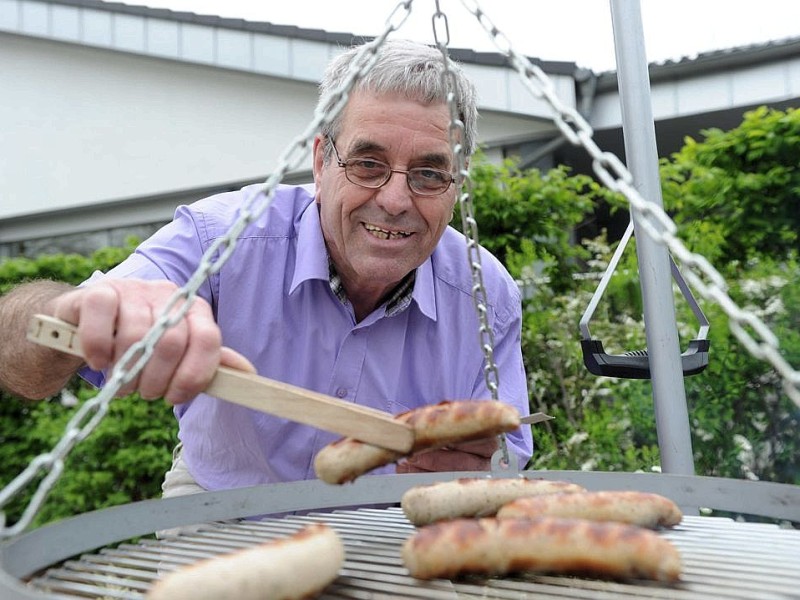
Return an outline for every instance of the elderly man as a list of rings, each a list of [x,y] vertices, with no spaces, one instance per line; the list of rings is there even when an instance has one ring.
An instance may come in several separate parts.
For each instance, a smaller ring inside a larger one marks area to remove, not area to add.
[[[410,41],[389,41],[381,47],[375,67],[358,82],[343,113],[315,137],[313,148],[314,186],[279,186],[269,208],[238,237],[236,250],[220,271],[209,276],[183,322],[167,331],[139,376],[120,391],[170,401],[178,420],[180,444],[164,484],[165,495],[312,478],[314,454],[335,438],[332,434],[224,402],[202,393],[219,365],[255,371],[262,375],[392,413],[448,399],[490,399],[484,376],[484,357],[478,342],[478,322],[471,296],[472,283],[463,236],[448,226],[457,196],[456,167],[449,140],[450,115],[441,75],[443,64],[439,51]],[[148,239],[127,260],[106,274],[97,273],[77,290],[56,282],[36,282],[21,286],[0,299],[0,322],[5,340],[0,351],[0,386],[23,397],[42,398],[57,392],[76,371],[97,385],[129,346],[143,336],[175,290],[191,277],[207,247],[227,232],[241,205],[257,188],[249,187],[178,208],[174,220]],[[521,302],[515,283],[497,260],[482,250],[483,275],[502,399],[527,415],[527,389],[520,348]],[[487,469],[497,441],[489,439],[419,455],[397,466],[397,472]],[[86,361],[25,342],[25,325],[34,312],[44,312],[77,325]],[[464,146],[470,153],[475,147],[476,102],[473,86],[455,66],[456,100],[464,126]],[[333,60],[321,85],[320,103],[343,80],[356,48]],[[525,463],[533,451],[529,426],[508,435],[510,449]]]

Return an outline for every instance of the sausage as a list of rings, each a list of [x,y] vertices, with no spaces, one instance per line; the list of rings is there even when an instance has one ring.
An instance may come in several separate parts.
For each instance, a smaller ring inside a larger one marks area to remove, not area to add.
[[[317,594],[336,578],[344,560],[344,547],[339,537],[333,529],[323,524],[314,524],[287,538],[275,540],[220,556],[204,560],[169,573],[155,583],[146,596],[147,600],[291,600],[310,597]]]
[[[513,406],[497,401],[485,401],[447,401],[425,406],[398,415],[394,418],[413,427],[415,439],[411,454],[456,443],[485,438],[520,427],[520,415]],[[342,438],[323,448],[315,458],[314,465],[317,476],[328,484],[344,484],[374,469],[401,460],[405,455],[350,438]]]
[[[652,528],[663,526],[669,527],[679,524],[682,519],[682,513],[674,502],[657,494],[632,491],[600,491],[583,493],[521,498],[511,501],[500,509],[497,514],[498,518],[531,518],[546,516],[581,518],[599,521],[614,521]]]
[[[437,521],[462,517],[477,517],[494,516],[502,506],[520,497],[546,494],[584,492],[585,488],[576,484],[560,481],[521,478],[460,478],[456,480],[412,487],[404,493],[401,499],[401,507],[409,521],[417,526],[429,524]]]
[[[551,517],[542,517],[535,519],[459,519],[432,524],[420,529],[406,541],[402,549],[402,560],[413,577],[421,579],[451,578],[466,574],[501,575],[526,571],[586,574],[619,579],[630,578],[643,578],[670,582],[680,580],[681,560],[677,549],[667,540],[650,530],[626,524]]]

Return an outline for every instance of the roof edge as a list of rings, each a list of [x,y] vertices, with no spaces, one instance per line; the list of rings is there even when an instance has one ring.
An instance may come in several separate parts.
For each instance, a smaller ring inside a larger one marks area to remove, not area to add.
[[[41,0],[47,3],[144,17],[165,19],[178,22],[210,26],[243,31],[269,34],[278,36],[350,46],[357,45],[373,40],[375,36],[367,36],[287,25],[179,11],[101,0]],[[464,63],[488,66],[504,66],[508,64],[508,58],[500,52],[481,52],[464,48],[450,48],[450,54],[455,60]],[[533,57],[526,58],[549,74],[573,76],[578,67],[576,63],[565,61],[548,61]]]
[[[688,57],[675,61],[670,60],[660,63],[650,63],[648,69],[651,82],[663,82],[697,76],[725,69],[754,66],[800,56],[800,37],[791,37],[762,43],[700,53],[695,57]],[[606,71],[598,75],[597,92],[606,92],[618,89],[616,71]]]

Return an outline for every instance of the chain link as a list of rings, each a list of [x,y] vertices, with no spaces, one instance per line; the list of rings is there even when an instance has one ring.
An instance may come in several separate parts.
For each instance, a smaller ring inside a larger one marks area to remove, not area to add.
[[[719,304],[728,317],[730,330],[753,356],[771,364],[780,375],[787,395],[800,407],[800,373],[789,364],[780,352],[777,338],[758,316],[739,307],[727,293],[728,286],[722,276],[704,256],[690,252],[675,235],[677,226],[658,204],[646,201],[634,187],[632,174],[615,155],[601,150],[593,140],[593,131],[583,117],[573,109],[564,105],[556,95],[552,81],[540,68],[515,51],[506,36],[496,28],[474,0],[461,0],[462,5],[473,14],[492,39],[499,51],[505,54],[519,74],[526,86],[536,98],[545,98],[553,111],[553,121],[572,144],[582,146],[593,160],[593,168],[598,177],[608,188],[621,193],[625,196],[647,235],[670,250],[676,262],[687,268],[685,278],[702,296]]]
[[[0,539],[17,535],[28,527],[63,470],[64,460],[75,445],[92,433],[108,411],[109,404],[121,387],[137,375],[152,356],[154,348],[167,329],[182,320],[197,295],[197,291],[209,276],[219,271],[235,249],[239,235],[270,206],[276,186],[289,170],[298,166],[308,153],[314,137],[321,126],[330,123],[343,109],[356,82],[377,61],[377,51],[390,33],[398,29],[410,14],[412,0],[399,3],[387,22],[382,34],[360,48],[356,54],[340,86],[330,92],[315,111],[312,120],[302,134],[295,139],[279,158],[277,168],[260,187],[246,199],[235,221],[225,235],[215,241],[202,256],[197,269],[188,282],[171,296],[162,312],[146,335],[126,351],[116,365],[106,383],[96,396],[86,401],[71,418],[61,439],[51,452],[36,457],[29,463],[28,467],[0,492],[0,510],[41,477],[40,482],[19,520],[12,526],[7,526],[5,511],[0,512]]]

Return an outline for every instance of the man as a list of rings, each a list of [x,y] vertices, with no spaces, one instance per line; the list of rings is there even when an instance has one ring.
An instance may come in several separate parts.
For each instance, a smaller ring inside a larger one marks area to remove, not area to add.
[[[484,379],[484,357],[478,341],[478,322],[471,296],[472,283],[464,238],[449,226],[458,192],[449,134],[450,115],[441,78],[442,60],[438,51],[416,43],[392,40],[382,47],[375,67],[355,88],[344,111],[315,138],[313,148],[314,186],[280,186],[269,208],[238,238],[236,250],[220,271],[208,277],[184,321],[167,331],[139,376],[120,391],[174,403],[181,443],[164,485],[165,496],[314,477],[313,458],[335,435],[217,400],[202,393],[220,364],[241,369],[393,413],[448,399],[490,399]],[[230,228],[242,203],[257,188],[253,187],[215,196],[177,210],[174,220],[142,244],[130,258],[104,276],[98,273],[77,290],[55,282],[35,282],[18,288],[0,300],[0,323],[5,339],[0,354],[0,386],[19,395],[36,399],[56,393],[76,371],[100,386],[105,372],[148,330],[172,293],[192,276],[204,251]],[[494,258],[483,251],[482,262],[502,398],[527,415],[527,392],[520,347],[521,310],[519,293],[512,279]],[[486,469],[497,444],[494,438],[416,456],[397,466],[397,472]],[[87,362],[25,342],[25,327],[34,312],[43,312],[76,324]],[[465,126],[463,143],[468,153],[475,149],[475,91],[457,67],[457,103]],[[322,81],[320,101],[343,80],[355,49],[334,60]],[[525,464],[533,449],[528,426],[508,435],[509,447]]]

